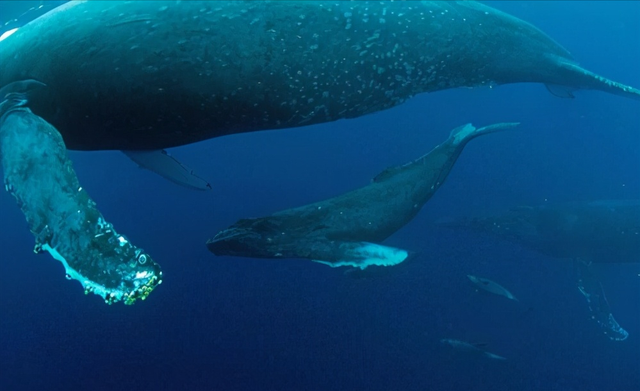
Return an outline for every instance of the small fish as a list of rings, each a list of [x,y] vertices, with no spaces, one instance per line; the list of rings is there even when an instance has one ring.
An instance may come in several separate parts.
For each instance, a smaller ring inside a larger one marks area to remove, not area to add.
[[[512,300],[519,301],[515,296],[506,289],[500,285],[493,281],[483,278],[471,275],[467,275],[471,282],[478,287],[488,292],[505,297]]]
[[[441,343],[449,345],[453,347],[454,349],[471,353],[480,354],[484,355],[486,357],[499,360],[506,360],[506,358],[486,351],[484,348],[488,345],[485,343],[470,343],[454,339],[441,339]]]

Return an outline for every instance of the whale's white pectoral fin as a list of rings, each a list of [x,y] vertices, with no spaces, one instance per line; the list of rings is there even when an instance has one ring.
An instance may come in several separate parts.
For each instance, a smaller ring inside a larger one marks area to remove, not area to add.
[[[334,255],[338,255],[337,259],[325,260],[312,260],[315,262],[327,265],[333,267],[349,266],[361,269],[365,269],[369,266],[391,266],[396,265],[406,260],[410,254],[405,250],[400,249],[367,242],[336,242]]]
[[[563,98],[574,98],[573,92],[576,91],[576,88],[553,84],[545,84],[546,87],[549,92],[555,96]]]
[[[121,151],[141,167],[148,169],[177,184],[194,189],[201,190],[210,190],[212,187],[208,182],[197,175],[191,169],[180,162],[164,150],[154,150],[150,151]]]
[[[613,316],[607,300],[604,291],[600,282],[590,269],[588,264],[580,259],[576,261],[578,272],[578,288],[587,300],[592,319],[596,321],[603,331],[611,340],[618,341],[623,341],[627,339],[629,334],[625,329],[620,326]]]

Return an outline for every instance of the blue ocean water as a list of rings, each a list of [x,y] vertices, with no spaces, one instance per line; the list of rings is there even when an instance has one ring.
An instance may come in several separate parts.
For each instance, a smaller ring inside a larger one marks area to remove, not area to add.
[[[587,305],[576,287],[573,265],[496,239],[435,228],[432,223],[442,217],[550,202],[637,198],[640,194],[640,106],[638,102],[594,91],[577,92],[574,100],[551,96],[542,85],[516,84],[490,89],[452,90],[417,96],[399,107],[360,118],[302,128],[231,136],[173,149],[173,153],[212,183],[214,190],[203,194],[182,188],[136,166],[119,152],[70,152],[80,180],[107,219],[162,265],[166,281],[143,304],[105,306],[97,296],[84,296],[78,282],[65,281],[63,267],[48,255],[33,255],[33,238],[12,196],[0,193],[0,390],[452,390],[593,390],[640,391],[640,281],[638,264],[601,265],[597,270],[616,318],[631,334],[625,342],[611,342],[591,320]],[[212,256],[205,246],[206,240],[241,217],[255,217],[334,196],[363,185],[384,168],[417,158],[445,139],[453,127],[469,122],[480,125],[508,121],[521,121],[521,129],[477,139],[466,148],[446,182],[416,218],[384,243],[419,252],[415,260],[384,277],[354,280],[339,270],[301,260],[276,261]],[[640,2],[484,2],[486,3],[532,23],[566,47],[585,68],[626,84],[640,87]],[[480,274],[505,284],[522,303],[476,294],[464,275]],[[509,358],[505,361],[480,359],[449,350],[439,342],[443,337],[487,343],[489,351]],[[41,2],[0,2],[0,22],[15,17]]]

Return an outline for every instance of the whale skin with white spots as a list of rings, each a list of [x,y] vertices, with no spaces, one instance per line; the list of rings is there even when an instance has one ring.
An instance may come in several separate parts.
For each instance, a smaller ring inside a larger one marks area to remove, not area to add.
[[[579,67],[566,50],[534,26],[515,17],[476,2],[285,1],[178,1],[73,1],[46,13],[0,42],[0,87],[19,80],[34,79],[48,85],[30,96],[30,109],[59,129],[69,150],[149,150],[167,148],[236,133],[304,126],[360,116],[397,106],[416,94],[458,87],[479,87],[521,82],[545,83],[554,94],[571,97],[573,89],[597,89],[634,98],[640,97],[639,91],[601,77]]]

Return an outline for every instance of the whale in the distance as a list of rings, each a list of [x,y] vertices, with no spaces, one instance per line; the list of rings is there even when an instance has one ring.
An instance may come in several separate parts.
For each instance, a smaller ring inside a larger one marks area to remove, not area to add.
[[[601,283],[591,270],[591,263],[640,263],[640,200],[602,200],[587,202],[576,202],[517,207],[503,212],[473,217],[441,219],[437,225],[453,228],[461,228],[493,235],[534,250],[551,257],[571,259],[576,261],[578,272],[578,288],[587,300],[593,318],[602,328],[605,334],[614,340],[625,340],[629,333],[619,325],[612,314]]]
[[[508,210],[473,217],[453,218],[446,218],[436,222],[439,226],[467,229],[491,234],[535,250],[551,257],[575,259],[598,263],[631,263],[640,262],[640,200],[601,200],[585,202],[573,202],[514,207]]]
[[[510,300],[519,301],[512,293],[505,288],[499,284],[489,279],[472,275],[467,275],[468,279],[478,288],[490,293],[500,296],[502,296]]]

